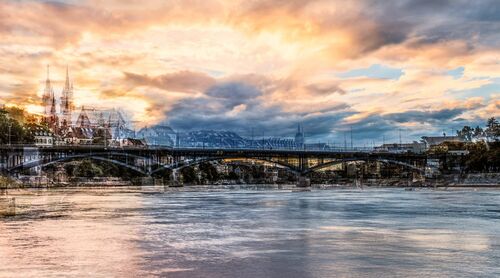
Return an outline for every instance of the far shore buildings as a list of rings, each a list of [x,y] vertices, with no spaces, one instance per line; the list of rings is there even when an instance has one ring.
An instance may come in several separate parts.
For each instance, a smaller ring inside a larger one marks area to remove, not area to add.
[[[462,138],[458,136],[448,136],[445,135],[441,136],[423,136],[421,141],[425,144],[425,148],[428,149],[432,147],[433,146],[439,145],[445,142],[464,142],[463,138]]]
[[[445,135],[441,136],[425,136],[421,137],[421,142],[414,141],[411,143],[394,143],[384,144],[373,149],[376,151],[382,152],[403,153],[409,152],[414,153],[422,153],[434,147],[434,146],[438,146],[446,142],[464,142],[463,138],[456,136],[448,136]]]
[[[92,144],[96,143],[105,144],[121,144],[121,142],[131,142],[123,139],[135,137],[135,132],[129,128],[126,120],[122,113],[116,109],[102,109],[82,107],[78,110],[75,109],[73,98],[73,84],[70,80],[69,75],[69,68],[66,69],[66,76],[65,83],[60,95],[59,107],[51,82],[49,74],[49,66],[47,66],[47,77],[43,94],[42,99],[44,107],[44,112],[42,121],[49,127],[51,133],[54,137],[53,144]],[[45,140],[39,144],[47,144]]]

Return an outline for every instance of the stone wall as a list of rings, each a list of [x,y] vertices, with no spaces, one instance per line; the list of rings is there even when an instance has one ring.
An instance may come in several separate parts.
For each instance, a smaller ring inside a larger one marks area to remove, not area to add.
[[[467,184],[483,184],[500,185],[500,173],[481,173],[479,174],[467,174],[467,175],[462,181],[462,183]]]

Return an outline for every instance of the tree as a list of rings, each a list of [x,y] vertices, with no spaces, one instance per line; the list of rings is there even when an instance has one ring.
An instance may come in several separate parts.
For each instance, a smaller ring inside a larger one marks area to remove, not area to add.
[[[0,110],[0,144],[6,144],[10,143],[14,144],[21,143],[31,143],[27,142],[29,138],[29,132],[22,126],[20,122],[11,117],[9,113],[5,110]]]
[[[216,168],[210,163],[201,163],[199,167],[199,168],[203,175],[204,179],[205,179],[212,183],[218,180],[219,178],[219,173],[218,173]]]
[[[27,114],[24,109],[14,106],[10,107],[6,107],[5,110],[9,115],[11,118],[17,121],[22,124],[24,124],[26,120],[26,114]]]
[[[472,141],[472,139],[474,132],[473,128],[472,128],[469,126],[464,126],[462,129],[457,131],[457,136],[458,136],[464,140],[467,141]]]
[[[473,132],[473,137],[476,138],[483,137],[484,135],[484,131],[481,127],[477,126],[476,127]]]
[[[76,176],[93,178],[94,177],[103,175],[103,172],[101,168],[94,164],[91,160],[87,159],[85,160],[84,160],[78,165],[74,171],[74,172]]]
[[[232,171],[228,173],[227,178],[227,179],[231,180],[235,180],[235,181],[239,179],[239,176],[233,171]]]
[[[74,164],[72,163],[67,163],[69,164],[65,164],[64,167],[66,174],[71,177],[74,176],[75,170],[76,168]]]
[[[14,107],[10,107],[5,109],[0,109],[0,144],[8,144],[9,142],[13,144],[29,144],[34,142],[34,133],[41,130],[48,131],[48,127],[33,122],[29,122],[25,121],[26,113],[22,109]]]
[[[497,141],[500,136],[500,123],[493,117],[488,119],[486,128],[485,132],[489,140],[492,140]]]
[[[189,166],[181,169],[182,178],[184,183],[192,184],[196,184],[198,182],[198,178],[195,170],[193,167]]]

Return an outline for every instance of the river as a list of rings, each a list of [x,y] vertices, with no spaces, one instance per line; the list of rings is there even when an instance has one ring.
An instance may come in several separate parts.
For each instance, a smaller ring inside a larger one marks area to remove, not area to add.
[[[296,192],[284,190],[186,188],[176,189],[150,187],[146,188],[93,188],[12,190],[7,193],[16,199],[17,216],[0,218],[0,277],[44,277],[63,276],[96,277],[146,277],[151,276],[174,277],[500,277],[500,190],[490,189],[421,190],[409,191],[397,188],[385,189],[357,189],[313,190],[309,192]]]

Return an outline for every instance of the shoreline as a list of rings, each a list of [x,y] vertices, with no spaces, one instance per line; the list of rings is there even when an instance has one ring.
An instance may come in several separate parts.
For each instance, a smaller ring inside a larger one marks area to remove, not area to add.
[[[124,182],[126,183],[104,183],[66,184],[53,184],[46,186],[27,186],[23,185],[19,186],[4,187],[0,187],[0,196],[2,196],[4,192],[11,190],[34,189],[88,189],[139,188],[159,188],[182,189],[261,189],[335,189],[357,189],[381,188],[408,189],[461,188],[500,188],[500,183],[495,184],[485,183],[480,183],[474,184],[470,183],[456,184],[452,183],[448,184],[431,184],[431,183],[424,185],[420,184],[410,185],[404,185],[372,184],[358,185],[354,183],[350,184],[312,184],[308,187],[299,187],[294,184],[234,184],[226,185],[214,184],[194,185],[172,186],[167,184],[163,185],[146,184],[136,185]]]

